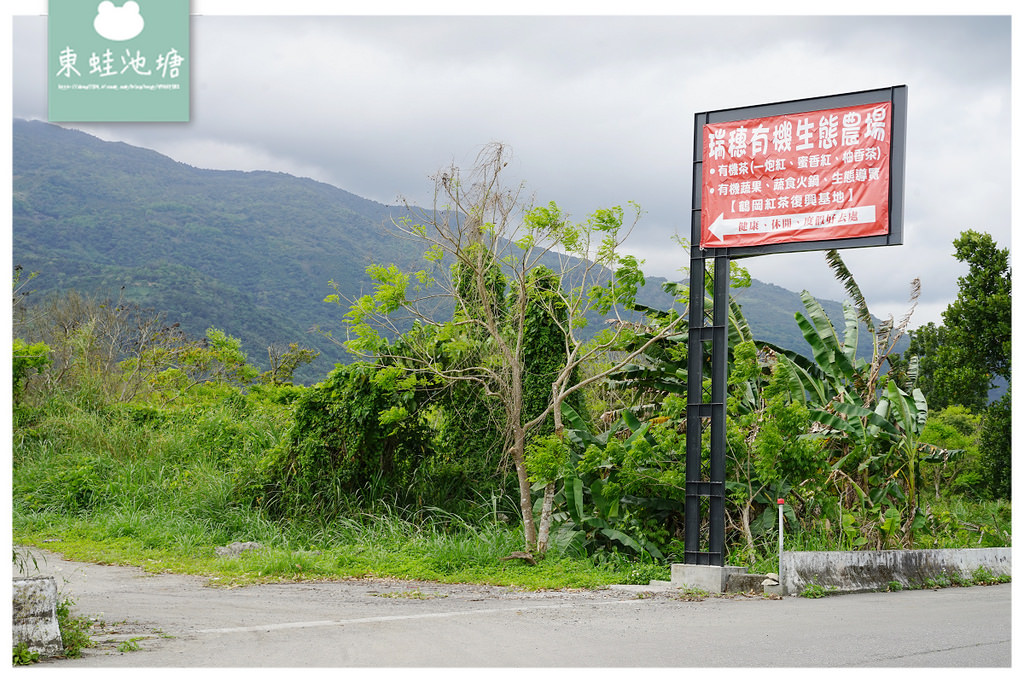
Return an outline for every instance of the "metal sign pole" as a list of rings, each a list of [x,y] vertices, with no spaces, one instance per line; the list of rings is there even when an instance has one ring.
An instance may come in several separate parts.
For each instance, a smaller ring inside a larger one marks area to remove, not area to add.
[[[723,254],[714,254],[711,325],[705,324],[705,253],[698,247],[691,247],[687,391],[688,396],[687,419],[686,492],[685,503],[684,538],[685,564],[724,566],[725,514],[726,391],[727,387],[729,258]],[[702,454],[702,435],[705,419],[709,420],[710,451],[706,471]],[[710,360],[711,389],[709,398],[703,387],[705,359]],[[711,344],[710,355],[706,351],[706,342]]]
[[[686,564],[724,566],[725,524],[725,466],[728,333],[729,255],[726,249],[701,249],[701,202],[699,182],[695,182],[692,200],[689,305],[689,323],[687,385],[687,440],[684,521],[684,560]],[[708,120],[704,113],[695,117],[694,178],[701,178],[701,128]],[[707,324],[705,306],[706,260],[714,260],[711,321]],[[702,436],[705,420],[709,421],[710,451],[706,469],[702,452]],[[711,395],[707,397],[703,388],[705,360],[710,361]],[[706,352],[707,343],[711,346],[710,353]]]
[[[703,564],[700,560],[701,501],[702,419],[703,369],[704,347],[702,338],[704,311],[704,260],[697,242],[691,246],[689,301],[689,334],[688,339],[686,473],[684,521],[684,563],[689,564]]]

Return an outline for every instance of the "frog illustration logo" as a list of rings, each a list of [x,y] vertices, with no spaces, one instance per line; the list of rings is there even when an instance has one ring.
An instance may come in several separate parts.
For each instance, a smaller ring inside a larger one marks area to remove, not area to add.
[[[114,41],[125,41],[137,37],[143,30],[145,23],[140,11],[139,4],[132,0],[127,1],[120,7],[115,6],[110,0],[105,0],[98,5],[97,15],[93,22],[93,27],[99,35],[106,39]]]

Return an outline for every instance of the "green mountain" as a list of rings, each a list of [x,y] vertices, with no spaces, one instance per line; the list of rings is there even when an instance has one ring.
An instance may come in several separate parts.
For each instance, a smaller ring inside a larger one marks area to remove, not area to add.
[[[192,336],[201,337],[209,326],[241,339],[252,363],[264,363],[268,345],[294,342],[321,351],[321,358],[298,376],[303,381],[317,381],[336,363],[350,361],[342,349],[314,330],[318,327],[344,335],[339,307],[323,302],[332,279],[353,295],[369,289],[365,266],[377,262],[418,265],[422,247],[391,235],[384,227],[404,209],[371,201],[326,184],[281,173],[204,170],[174,161],[153,151],[98,139],[87,134],[38,121],[13,121],[13,263],[40,274],[32,283],[34,300],[69,289],[113,299],[120,297],[163,313]],[[758,337],[807,353],[792,313],[803,308],[796,293],[755,281],[751,288],[734,292]],[[662,278],[649,278],[642,302],[665,309],[672,301],[661,289]],[[822,301],[837,326],[842,319],[839,303]]]

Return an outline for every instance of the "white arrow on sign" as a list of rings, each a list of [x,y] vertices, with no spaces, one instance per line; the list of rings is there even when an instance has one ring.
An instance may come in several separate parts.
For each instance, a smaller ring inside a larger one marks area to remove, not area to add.
[[[817,229],[830,229],[838,227],[875,222],[876,210],[874,205],[810,213],[724,219],[724,212],[709,226],[709,230],[719,239],[731,235]]]

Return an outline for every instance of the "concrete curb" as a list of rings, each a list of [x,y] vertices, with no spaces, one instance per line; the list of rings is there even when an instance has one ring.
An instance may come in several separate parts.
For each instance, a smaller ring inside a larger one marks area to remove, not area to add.
[[[45,657],[61,655],[64,649],[56,615],[57,587],[53,576],[13,579],[13,587],[12,640],[15,645],[22,643],[31,651]]]
[[[1012,575],[1012,548],[975,548],[971,549],[941,549],[862,551],[782,552],[781,571],[784,594],[797,595],[812,584],[833,592],[848,593],[887,590],[892,582],[897,582],[903,587],[925,587],[930,582],[954,576],[970,579],[974,572],[983,569],[994,576]]]

